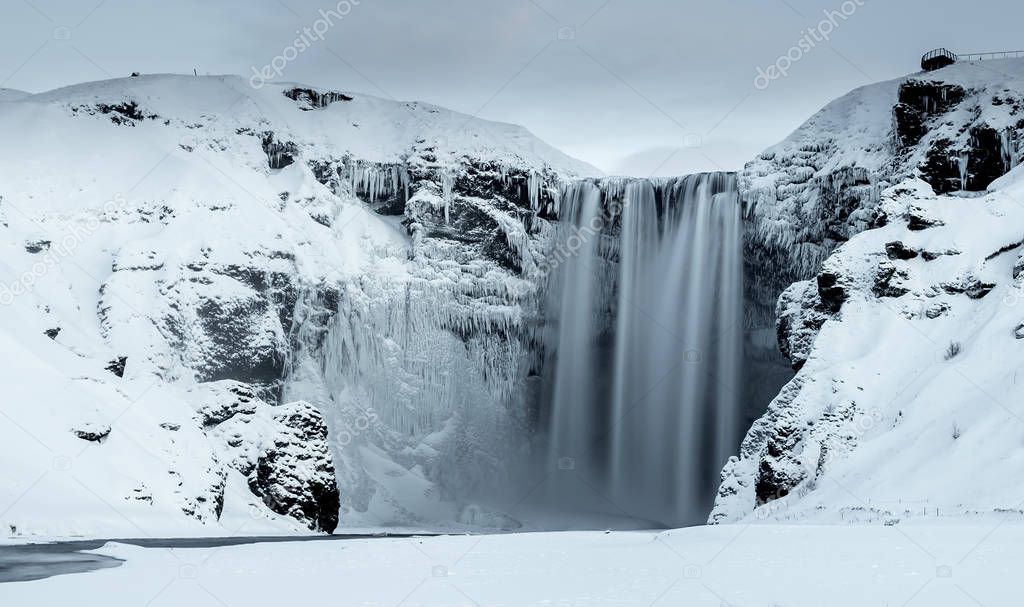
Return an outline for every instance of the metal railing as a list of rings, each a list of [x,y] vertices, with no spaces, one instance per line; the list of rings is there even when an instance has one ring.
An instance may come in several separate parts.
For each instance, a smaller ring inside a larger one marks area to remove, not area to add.
[[[969,62],[1011,58],[1019,58],[1024,57],[1024,50],[987,52],[979,53],[955,53],[945,48],[940,48],[931,51],[922,56],[921,63],[922,69],[926,71],[933,71],[941,68],[961,61],[965,61]]]
[[[1024,57],[1024,50],[1019,50],[1015,51],[1004,51],[977,53],[955,54],[956,60],[963,61],[974,61],[1009,58],[1017,58]]]
[[[958,55],[947,49],[943,48],[939,48],[929,52],[922,57],[922,61],[926,61],[940,57],[943,57],[951,59],[955,62],[958,58]]]

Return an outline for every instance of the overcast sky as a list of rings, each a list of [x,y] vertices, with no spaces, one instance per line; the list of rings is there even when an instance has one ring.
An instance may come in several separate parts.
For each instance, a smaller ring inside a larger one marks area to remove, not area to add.
[[[0,11],[0,86],[37,92],[72,83],[140,72],[237,73],[247,76],[287,54],[280,79],[407,100],[424,100],[485,118],[522,124],[550,143],[611,173],[650,176],[736,168],[767,146],[783,138],[823,104],[857,86],[917,71],[921,53],[940,45],[961,52],[1024,49],[1024,2],[1012,0],[713,0],[342,0],[261,0],[2,0]],[[768,68],[777,64],[788,69],[785,76]],[[825,10],[835,12],[825,25]],[[307,49],[295,39],[311,40]]]

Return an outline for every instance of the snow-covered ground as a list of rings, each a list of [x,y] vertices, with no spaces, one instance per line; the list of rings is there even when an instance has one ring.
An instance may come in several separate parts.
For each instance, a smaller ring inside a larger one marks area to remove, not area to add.
[[[120,568],[0,585],[0,602],[6,605],[146,606],[245,607],[331,603],[352,606],[454,607],[657,606],[718,607],[845,607],[886,606],[920,607],[1009,606],[1019,602],[1019,572],[1024,565],[1024,526],[992,522],[982,525],[910,526],[901,527],[745,525],[694,528],[665,532],[583,532],[258,544],[208,549],[147,549],[111,543],[95,552],[126,560]]]

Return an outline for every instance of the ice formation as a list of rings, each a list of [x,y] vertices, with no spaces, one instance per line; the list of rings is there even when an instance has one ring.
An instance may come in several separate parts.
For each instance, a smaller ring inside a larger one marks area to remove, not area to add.
[[[381,199],[401,194],[407,199],[409,195],[409,175],[405,166],[398,164],[385,165],[358,161],[351,161],[345,165],[344,170],[347,175],[351,190],[354,194],[363,198],[369,202],[374,203]]]

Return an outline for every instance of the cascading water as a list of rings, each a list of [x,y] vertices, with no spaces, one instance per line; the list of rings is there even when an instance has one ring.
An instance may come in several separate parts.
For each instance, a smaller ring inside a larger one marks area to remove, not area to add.
[[[643,180],[573,183],[562,196],[565,259],[555,256],[554,282],[552,348],[554,379],[550,405],[549,454],[553,464],[574,474],[619,514],[669,525],[700,523],[706,518],[722,465],[736,449],[743,429],[739,403],[742,351],[742,273],[740,208],[734,174],[714,173],[661,181]]]

